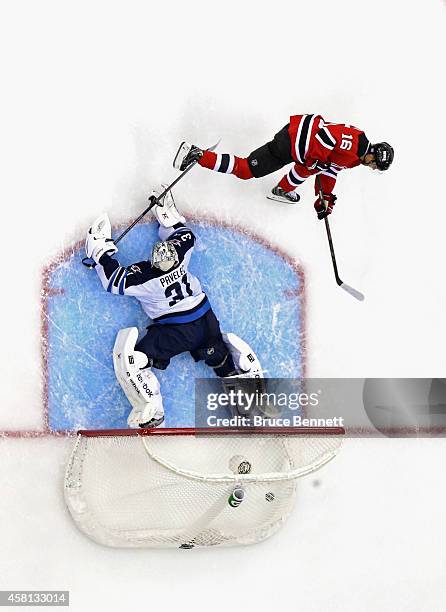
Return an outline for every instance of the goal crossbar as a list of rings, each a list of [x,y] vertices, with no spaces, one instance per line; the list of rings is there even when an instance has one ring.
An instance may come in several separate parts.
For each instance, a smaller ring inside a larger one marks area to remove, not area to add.
[[[89,437],[128,436],[154,436],[158,435],[167,436],[185,436],[192,435],[196,436],[215,435],[232,435],[236,436],[245,435],[265,435],[302,436],[306,435],[311,436],[341,436],[345,435],[345,429],[342,427],[256,427],[228,428],[216,427],[208,428],[178,427],[180,428],[124,429],[82,430],[78,430],[78,435]]]

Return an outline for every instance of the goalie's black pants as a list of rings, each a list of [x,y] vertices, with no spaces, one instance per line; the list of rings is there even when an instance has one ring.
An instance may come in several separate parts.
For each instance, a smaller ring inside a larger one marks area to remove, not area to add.
[[[135,345],[135,350],[145,353],[149,360],[149,366],[164,370],[169,364],[171,358],[184,352],[190,352],[195,361],[204,360],[207,365],[213,368],[217,376],[225,377],[236,374],[235,365],[227,347],[223,340],[219,323],[213,311],[209,309],[203,316],[191,322],[178,324],[163,324],[155,323],[147,328],[147,334]]]

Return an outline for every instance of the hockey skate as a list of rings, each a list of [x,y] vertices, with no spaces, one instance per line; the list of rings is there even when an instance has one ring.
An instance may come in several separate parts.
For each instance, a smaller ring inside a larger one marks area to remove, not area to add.
[[[202,156],[204,151],[196,146],[186,142],[182,142],[175,156],[173,163],[173,167],[178,170],[183,171],[193,163],[199,160]]]
[[[148,421],[149,422],[141,423],[139,425],[139,427],[149,429],[159,427],[164,421],[164,415],[158,418],[153,418]]]
[[[271,194],[266,196],[268,199],[281,202],[294,204],[300,201],[300,195],[294,191],[290,192],[287,192],[277,185],[272,189]]]

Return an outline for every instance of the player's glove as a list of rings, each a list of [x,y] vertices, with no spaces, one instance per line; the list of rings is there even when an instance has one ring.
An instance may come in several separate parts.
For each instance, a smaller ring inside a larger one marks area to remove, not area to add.
[[[318,220],[322,220],[332,213],[337,197],[337,196],[331,193],[329,194],[324,193],[322,202],[319,197],[315,202],[314,207],[317,213]]]

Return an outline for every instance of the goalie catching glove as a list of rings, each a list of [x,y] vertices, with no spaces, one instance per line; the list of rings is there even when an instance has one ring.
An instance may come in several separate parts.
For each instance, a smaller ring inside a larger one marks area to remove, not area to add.
[[[97,265],[101,257],[106,253],[112,255],[118,251],[118,250],[111,237],[111,224],[107,214],[104,213],[96,219],[88,231],[85,244],[85,249],[87,257],[93,259]]]
[[[161,200],[157,200],[158,196],[165,190],[166,185],[161,185],[160,187],[154,189],[149,197],[150,202],[156,201],[154,208],[152,210],[160,225],[166,228],[170,228],[179,223],[184,224],[186,220],[179,212],[176,207],[172,192],[169,190]]]
[[[323,197],[322,201],[319,196],[314,205],[315,211],[316,209],[318,219],[321,220],[325,218],[332,213],[337,197],[337,196],[331,193],[322,193]]]

